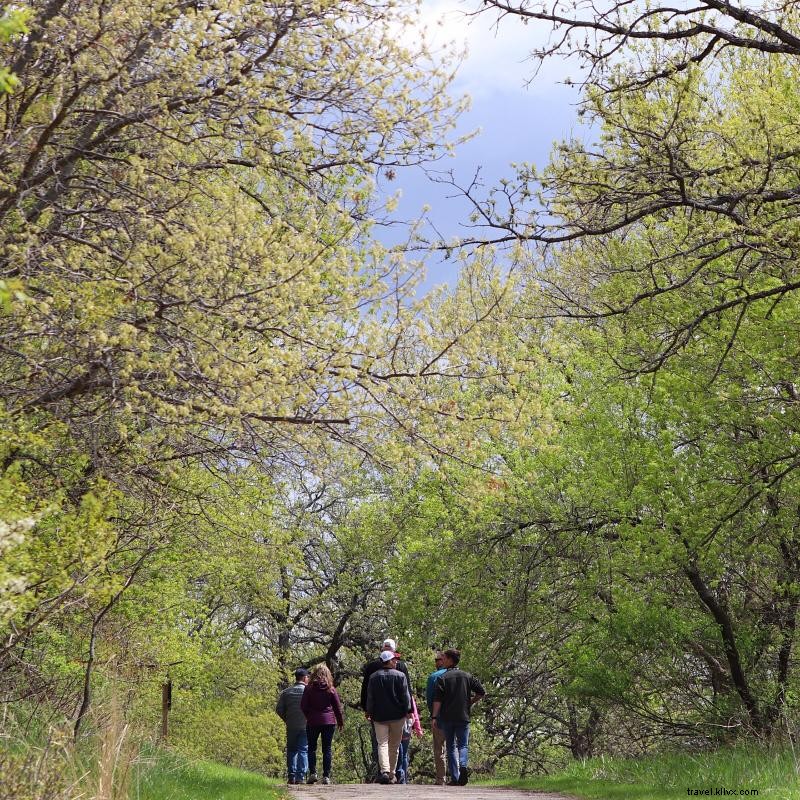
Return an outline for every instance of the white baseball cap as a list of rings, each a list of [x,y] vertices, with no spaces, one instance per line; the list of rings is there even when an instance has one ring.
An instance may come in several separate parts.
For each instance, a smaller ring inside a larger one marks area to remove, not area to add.
[[[395,652],[396,648],[396,641],[390,638],[388,638],[383,641],[382,647],[384,650],[389,649]]]
[[[392,659],[396,658],[394,651],[385,650],[380,653],[379,657],[381,661],[385,663]]]

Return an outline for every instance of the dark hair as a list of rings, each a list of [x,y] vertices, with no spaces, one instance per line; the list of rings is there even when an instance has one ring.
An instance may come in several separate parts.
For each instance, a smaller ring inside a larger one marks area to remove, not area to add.
[[[458,664],[460,660],[461,654],[459,650],[454,648],[450,648],[443,651],[443,655],[452,661],[454,665]]]
[[[294,675],[296,680],[299,680],[309,675],[309,671],[302,667],[295,670]]]

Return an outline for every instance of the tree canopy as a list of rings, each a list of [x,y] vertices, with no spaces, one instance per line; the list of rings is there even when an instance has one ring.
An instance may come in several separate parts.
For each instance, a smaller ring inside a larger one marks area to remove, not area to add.
[[[474,726],[475,767],[485,773],[525,773],[598,753],[639,753],[660,746],[704,747],[743,737],[780,738],[797,720],[798,508],[798,105],[796,5],[773,10],[706,2],[688,8],[484,3],[475,24],[489,24],[493,12],[553,28],[541,59],[570,53],[584,60],[581,135],[556,145],[546,167],[522,164],[493,191],[470,185],[472,236],[441,243],[460,263],[454,285],[422,294],[423,261],[381,243],[375,225],[393,213],[378,185],[406,166],[433,162],[452,151],[450,132],[462,104],[447,94],[453,66],[419,35],[414,9],[383,2],[198,3],[49,0],[0,19],[0,161],[0,696],[16,722],[61,720],[78,742],[91,734],[109,697],[151,737],[160,722],[162,691],[175,693],[169,737],[184,753],[279,772],[282,725],[272,712],[274,695],[298,665],[329,664],[349,710],[357,710],[360,668],[388,633],[399,640],[419,693],[434,648],[456,645],[490,691]],[[352,713],[336,754],[350,777],[366,774],[370,736]],[[434,775],[425,747],[414,752],[417,775]]]

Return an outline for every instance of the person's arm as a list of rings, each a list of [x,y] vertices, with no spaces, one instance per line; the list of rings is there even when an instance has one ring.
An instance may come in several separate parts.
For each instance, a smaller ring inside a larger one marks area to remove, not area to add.
[[[405,704],[406,712],[406,716],[409,718],[413,718],[413,714],[412,697],[410,690],[409,682],[407,676],[403,683],[404,695],[403,699]]]
[[[432,727],[438,728],[438,717],[441,707],[441,700],[434,700],[432,710]]]
[[[337,725],[340,730],[344,727],[343,707],[337,691],[335,688],[331,688],[333,709],[337,720]]]
[[[281,719],[285,722],[286,720],[286,714],[285,697],[282,691],[279,695],[275,709],[276,712]]]
[[[308,699],[310,695],[309,690],[307,686],[302,695],[300,704],[300,708],[306,718],[308,715],[309,705],[309,701]]]
[[[440,676],[435,680],[432,710],[432,727],[438,727],[438,718],[444,697],[444,682],[442,676]]]
[[[421,737],[424,735],[419,712],[414,698],[412,695],[412,721],[411,730],[416,736]]]
[[[408,685],[409,693],[413,695],[413,686],[409,670],[405,661],[402,661],[398,666],[401,672],[405,675]]]
[[[366,695],[366,699],[364,705],[364,710],[365,716],[369,721],[372,716],[374,697],[373,689],[371,681],[367,686]]]
[[[470,690],[471,696],[470,701],[470,705],[473,705],[481,700],[486,694],[484,689],[480,682],[473,676],[470,682]]]
[[[430,713],[432,713],[433,700],[434,696],[434,689],[436,678],[435,673],[433,673],[427,678],[426,689],[426,704]]]
[[[360,704],[366,715],[367,707],[367,698],[368,686],[370,674],[369,669],[370,664],[369,662],[362,667],[362,679]]]

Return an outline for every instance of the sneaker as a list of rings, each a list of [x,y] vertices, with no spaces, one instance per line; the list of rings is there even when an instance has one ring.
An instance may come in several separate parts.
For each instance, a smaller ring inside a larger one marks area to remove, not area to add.
[[[290,777],[289,779],[288,777],[287,785],[295,785],[297,782],[294,777]]]
[[[319,779],[316,773],[312,773],[308,775],[306,782],[308,784],[312,784],[316,783]]]
[[[378,779],[378,783],[383,784],[391,784],[391,775],[387,772],[382,772]]]
[[[329,776],[323,776],[321,783],[325,785],[329,785],[331,784],[331,780]]]
[[[468,784],[469,777],[471,770],[466,766],[461,766],[459,772],[458,785],[463,786]]]

